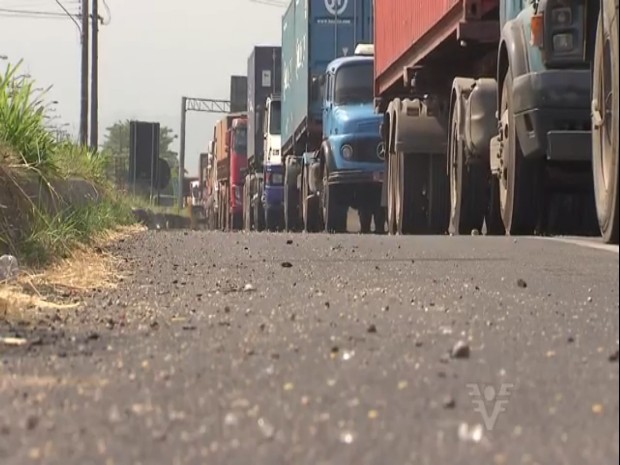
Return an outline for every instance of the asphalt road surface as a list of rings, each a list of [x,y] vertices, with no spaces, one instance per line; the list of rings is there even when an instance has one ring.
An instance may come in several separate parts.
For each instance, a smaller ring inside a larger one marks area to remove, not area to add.
[[[127,259],[122,271],[127,275],[117,290],[94,293],[79,310],[47,316],[35,325],[0,323],[0,334],[27,338],[31,344],[0,350],[0,464],[7,465],[38,463],[63,465],[116,464],[320,465],[565,464],[617,464],[619,457],[618,401],[619,273],[618,248],[585,248],[576,241],[474,237],[400,237],[347,235],[229,234],[206,232],[152,232],[141,233],[116,245],[111,251]]]

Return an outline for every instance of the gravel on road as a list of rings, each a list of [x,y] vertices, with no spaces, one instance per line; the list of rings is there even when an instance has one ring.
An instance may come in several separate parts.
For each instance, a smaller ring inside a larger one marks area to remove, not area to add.
[[[65,465],[112,464],[332,465],[353,464],[611,464],[619,461],[618,255],[546,240],[481,237],[412,237],[219,233],[199,231],[142,232],[113,246],[111,252],[126,259],[121,271],[125,276],[116,289],[94,292],[75,310],[42,313],[29,322],[0,321],[0,464],[9,465],[36,463]],[[12,338],[13,344],[2,344],[1,337]]]

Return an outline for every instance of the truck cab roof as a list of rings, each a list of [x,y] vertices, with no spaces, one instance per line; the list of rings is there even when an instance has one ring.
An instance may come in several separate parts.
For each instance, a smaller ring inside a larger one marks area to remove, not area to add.
[[[330,62],[327,67],[327,71],[330,73],[334,73],[343,66],[354,63],[373,63],[375,57],[371,56],[364,56],[361,55],[357,56],[348,56],[337,58]]]

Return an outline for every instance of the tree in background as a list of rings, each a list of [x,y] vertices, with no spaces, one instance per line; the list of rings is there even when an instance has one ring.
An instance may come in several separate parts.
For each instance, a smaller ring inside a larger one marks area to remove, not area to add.
[[[111,126],[107,128],[103,148],[113,155],[113,161],[111,165],[111,170],[113,170],[113,175],[118,185],[124,185],[127,179],[130,142],[130,120],[118,121]],[[160,134],[159,147],[160,157],[170,165],[172,179],[176,179],[178,175],[178,154],[170,149],[173,142],[177,137],[172,129],[166,126],[160,126]],[[171,195],[173,191],[172,182],[166,192],[169,190]]]

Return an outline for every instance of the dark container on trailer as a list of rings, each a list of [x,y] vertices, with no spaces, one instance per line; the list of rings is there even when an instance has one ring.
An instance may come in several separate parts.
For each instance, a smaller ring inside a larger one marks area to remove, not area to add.
[[[248,60],[247,89],[248,133],[248,161],[250,162],[256,159],[259,164],[263,161],[263,134],[263,113],[266,100],[269,96],[279,94],[281,90],[281,47],[271,46],[255,46]]]
[[[291,155],[295,144],[307,136],[320,138],[322,118],[321,95],[317,80],[319,76],[325,73],[327,65],[336,58],[353,54],[357,44],[373,42],[373,13],[372,0],[353,0],[336,2],[321,0],[308,0],[304,2],[292,0],[282,20],[282,141],[283,155]]]
[[[230,85],[230,113],[244,112],[247,111],[248,80],[246,76],[231,76]]]

